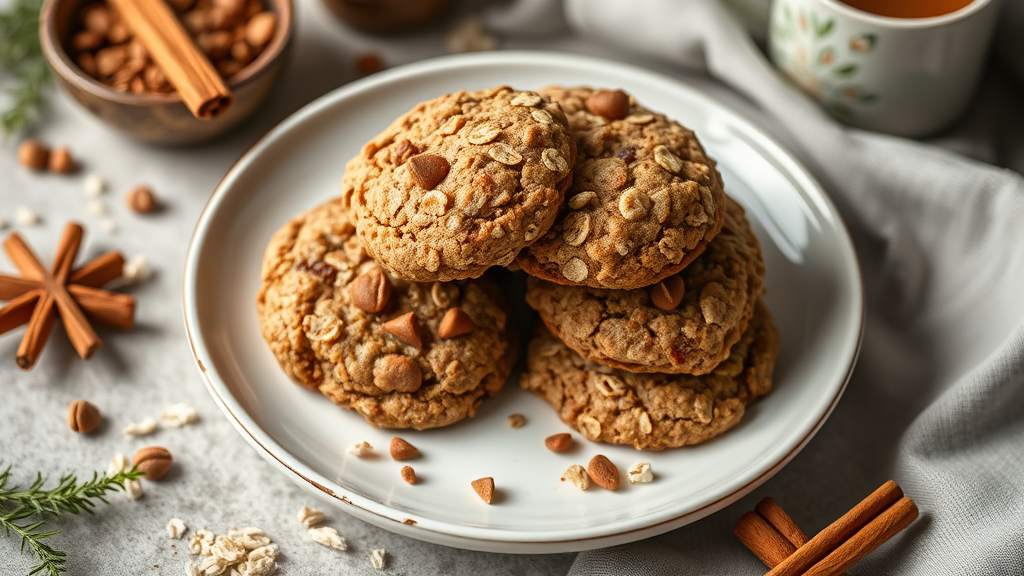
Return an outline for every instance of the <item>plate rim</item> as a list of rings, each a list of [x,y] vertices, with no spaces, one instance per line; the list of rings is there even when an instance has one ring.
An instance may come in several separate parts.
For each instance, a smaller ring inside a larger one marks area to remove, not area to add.
[[[206,388],[227,419],[257,453],[307,492],[364,521],[403,535],[439,544],[474,550],[513,553],[553,553],[585,550],[626,543],[660,534],[706,517],[745,496],[772,477],[794,458],[813,438],[830,416],[843,394],[858,360],[864,335],[866,312],[863,278],[852,240],[837,207],[814,176],[786,147],[745,116],[680,79],[635,65],[610,59],[559,52],[510,50],[506,51],[444,56],[406,64],[342,86],[321,96],[288,115],[256,140],[235,160],[214,189],[199,215],[186,253],[182,292],[183,318],[190,351]],[[846,257],[842,261],[851,274],[852,303],[856,308],[857,333],[842,382],[816,422],[784,455],[743,485],[695,509],[647,525],[575,538],[531,540],[524,538],[509,538],[510,532],[483,527],[461,526],[438,520],[431,521],[454,531],[448,531],[422,526],[407,514],[357,493],[340,495],[314,478],[324,478],[279,444],[255,422],[230,391],[222,377],[204,365],[200,349],[208,352],[196,313],[195,301],[200,254],[217,207],[227,197],[226,190],[250,159],[304,122],[338,101],[395,81],[424,74],[480,65],[521,65],[539,60],[549,64],[599,66],[669,84],[732,116],[744,125],[745,130],[773,150],[773,159],[784,160],[788,172],[803,179],[799,189],[815,193],[806,199],[817,204],[821,213],[836,229],[839,247]],[[377,506],[391,513],[374,510]]]

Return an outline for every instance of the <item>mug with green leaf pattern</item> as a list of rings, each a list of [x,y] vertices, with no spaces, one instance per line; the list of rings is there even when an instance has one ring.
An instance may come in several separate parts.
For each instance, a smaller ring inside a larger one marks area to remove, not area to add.
[[[769,34],[770,54],[777,67],[796,84],[817,100],[834,116],[845,123],[866,129],[913,137],[929,135],[949,126],[969,104],[982,69],[998,13],[999,0],[975,0],[960,10],[940,16],[916,19],[884,17],[859,10],[837,0],[775,0],[772,7]]]

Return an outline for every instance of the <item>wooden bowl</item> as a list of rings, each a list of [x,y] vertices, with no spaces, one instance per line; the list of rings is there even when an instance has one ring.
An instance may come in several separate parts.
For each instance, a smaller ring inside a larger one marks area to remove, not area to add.
[[[434,19],[451,4],[451,0],[322,0],[324,5],[337,17],[349,25],[362,31],[377,34],[396,34],[409,31],[422,26]]]
[[[230,78],[227,84],[234,95],[234,103],[228,110],[212,120],[200,120],[194,117],[177,94],[136,94],[119,92],[93,78],[79,68],[64,48],[70,41],[79,8],[90,0],[44,0],[40,22],[40,41],[58,86],[68,95],[109,126],[134,138],[151,143],[181,145],[209,140],[227,131],[252,114],[267,98],[284,64],[290,47],[293,27],[293,0],[268,0],[269,9],[278,15],[278,23],[274,35],[262,53],[241,71]]]

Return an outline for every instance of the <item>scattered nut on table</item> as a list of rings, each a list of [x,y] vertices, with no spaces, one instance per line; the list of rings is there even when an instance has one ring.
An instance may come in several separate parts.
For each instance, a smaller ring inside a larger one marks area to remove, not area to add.
[[[68,416],[68,422],[71,429],[76,432],[84,434],[90,433],[98,427],[102,418],[98,408],[90,402],[83,400],[76,400],[69,405]]]
[[[146,480],[158,480],[164,476],[170,468],[173,461],[171,453],[165,448],[157,446],[149,446],[141,449],[137,451],[133,459],[133,463],[137,469],[143,472]]]

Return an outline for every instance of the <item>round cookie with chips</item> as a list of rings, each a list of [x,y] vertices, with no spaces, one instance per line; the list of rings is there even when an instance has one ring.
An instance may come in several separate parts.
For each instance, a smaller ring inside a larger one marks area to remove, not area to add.
[[[560,107],[534,93],[500,87],[484,91],[452,93],[420,104],[397,120],[348,163],[342,182],[342,197],[351,205],[359,236],[370,255],[392,275],[416,281],[445,281],[479,277],[489,266],[510,264],[520,250],[539,239],[554,222],[572,178],[575,145]]]
[[[515,348],[505,304],[496,286],[486,279],[444,283],[413,283],[388,275],[368,255],[361,244],[340,197],[296,217],[273,235],[264,256],[257,306],[262,334],[285,372],[298,384],[321,391],[338,405],[361,413],[370,423],[377,427],[426,429],[443,426],[474,415],[481,402],[501,389],[515,360]]]
[[[771,391],[773,371],[779,347],[778,332],[765,305],[759,301],[747,330],[732,349],[731,354],[710,373],[701,376],[657,374],[638,374],[609,368],[581,357],[541,326],[529,347],[526,372],[521,375],[521,386],[551,403],[562,420],[591,440],[633,446],[638,449],[657,450],[701,443],[719,435],[737,424],[744,415],[746,404]]]
[[[729,355],[730,349],[743,333],[754,311],[754,303],[764,291],[765,267],[759,243],[738,203],[726,196],[723,230],[708,244],[707,249],[681,272],[649,287],[627,290],[611,290],[561,285],[535,278],[529,278],[526,300],[537,311],[548,328],[576,352],[596,362],[627,371],[701,375],[708,373]]]
[[[518,256],[517,263],[531,275],[560,284],[613,289],[631,289],[651,285],[683,269],[702,252],[722,226],[725,200],[720,175],[692,131],[663,115],[644,108],[624,92],[578,88],[547,87],[537,92],[562,106],[578,144],[572,184],[565,209],[547,233]]]

